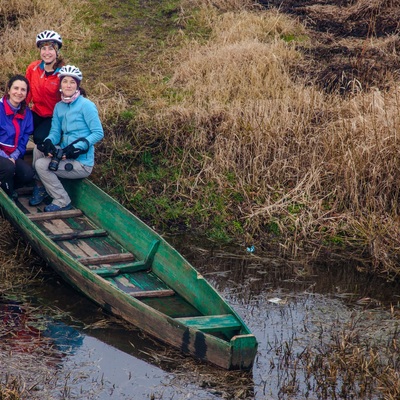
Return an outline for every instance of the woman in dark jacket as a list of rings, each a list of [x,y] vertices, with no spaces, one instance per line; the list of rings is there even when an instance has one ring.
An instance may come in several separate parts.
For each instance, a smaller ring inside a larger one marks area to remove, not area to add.
[[[10,196],[14,195],[14,187],[22,186],[32,180],[34,175],[34,171],[32,167],[23,160],[29,138],[33,131],[33,121],[32,114],[26,103],[26,98],[29,92],[29,82],[23,75],[14,75],[7,84],[5,96],[0,100],[0,186]]]

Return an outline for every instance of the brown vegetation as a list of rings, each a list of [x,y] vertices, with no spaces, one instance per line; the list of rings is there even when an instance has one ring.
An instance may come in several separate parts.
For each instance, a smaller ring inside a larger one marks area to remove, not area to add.
[[[98,152],[99,165],[93,178],[128,205],[137,192],[147,199],[167,197],[175,203],[183,203],[185,210],[199,209],[202,231],[213,229],[215,215],[223,211],[224,226],[239,243],[256,243],[256,249],[268,248],[271,238],[284,255],[314,259],[336,245],[341,249],[352,250],[360,262],[391,278],[398,277],[400,256],[399,180],[400,176],[399,110],[399,11],[395,1],[361,0],[321,1],[267,1],[267,7],[235,0],[185,1],[169,13],[164,10],[157,27],[167,20],[173,34],[148,32],[149,26],[129,9],[128,18],[111,14],[130,2],[63,0],[35,2],[25,0],[2,3],[0,10],[1,65],[0,81],[3,85],[11,74],[24,71],[30,61],[38,57],[33,38],[41,30],[50,28],[59,31],[65,39],[64,51],[68,60],[82,67],[86,86],[99,108],[108,135]],[[360,328],[353,325],[341,335],[335,334],[330,342],[321,344],[321,357],[307,349],[299,360],[282,355],[282,362],[301,362],[319,380],[320,390],[329,390],[329,372],[334,377],[353,373],[377,376],[385,398],[398,398],[398,366],[377,358],[378,345],[367,352],[359,351]],[[140,177],[150,167],[138,161],[148,153],[163,160],[157,167],[177,171],[176,175],[158,176],[155,182]],[[191,227],[200,222],[189,215],[187,224]],[[142,3],[142,11],[159,3]],[[146,27],[146,36],[137,32],[139,26]],[[6,280],[8,271],[5,267],[1,277]],[[397,350],[395,339],[388,348]],[[160,211],[154,219],[163,218]],[[145,206],[136,210],[143,214]]]
[[[393,18],[392,31],[377,35],[378,24],[366,37],[339,37],[340,18],[350,20],[362,10],[368,23],[372,14],[371,2],[356,1],[342,6],[303,4],[302,10],[338,25],[332,34],[326,26],[326,32],[318,33],[288,17],[274,9],[227,9],[226,2],[214,9],[199,2],[194,5],[202,11],[199,17],[210,30],[210,39],[206,42],[191,39],[181,50],[169,87],[180,94],[177,101],[154,102],[153,120],[169,146],[183,148],[188,160],[201,153],[201,162],[193,175],[179,180],[178,191],[194,205],[204,194],[202,188],[210,182],[217,183],[216,188],[234,214],[232,218],[241,221],[248,236],[242,240],[257,239],[266,246],[265,233],[279,229],[281,248],[288,254],[296,254],[298,250],[311,246],[314,254],[323,243],[341,243],[347,249],[358,248],[358,254],[370,258],[375,270],[393,276],[398,274],[399,251],[398,187],[399,177],[399,119],[398,58],[395,52],[399,42],[396,23],[398,11],[392,13],[392,2],[380,3],[379,9],[391,10],[384,16]],[[240,193],[244,200],[238,204],[229,198],[229,193]],[[340,50],[326,57],[335,46]],[[182,9],[191,11],[193,4]]]
[[[167,198],[176,205],[186,204],[179,218],[192,228],[199,225],[204,232],[215,228],[217,214],[223,204],[223,228],[240,243],[257,243],[259,249],[266,248],[274,235],[278,235],[279,246],[284,255],[309,254],[314,258],[324,247],[338,244],[343,249],[351,249],[377,272],[393,277],[398,274],[400,228],[398,214],[399,146],[398,89],[399,61],[398,10],[393,1],[345,1],[339,2],[269,1],[265,6],[229,0],[181,2],[178,17],[171,19],[178,8],[163,14],[170,34],[151,31],[132,5],[123,3],[131,20],[136,16],[138,23],[125,28],[114,12],[120,3],[108,3],[116,8],[106,12],[97,0],[98,14],[92,8],[86,18],[87,3],[58,1],[41,3],[40,10],[32,1],[23,6],[2,8],[2,82],[12,73],[19,72],[37,55],[33,40],[37,32],[51,26],[65,37],[64,49],[68,59],[82,67],[91,96],[97,103],[107,131],[107,138],[99,148],[99,160],[103,165],[92,178],[111,191],[121,184],[120,199],[128,205],[138,194],[148,199]],[[149,152],[165,163],[165,169],[179,171],[175,176],[165,175],[154,182],[141,179],[148,167],[138,161]],[[145,38],[138,33],[141,25],[146,31]],[[157,206],[157,216],[162,218],[163,209]],[[155,6],[146,3],[142,11]],[[168,46],[155,47],[166,40]],[[159,29],[164,19],[155,23]],[[189,210],[200,210],[197,216]],[[30,18],[39,13],[42,18]],[[124,174],[129,164],[130,174]]]

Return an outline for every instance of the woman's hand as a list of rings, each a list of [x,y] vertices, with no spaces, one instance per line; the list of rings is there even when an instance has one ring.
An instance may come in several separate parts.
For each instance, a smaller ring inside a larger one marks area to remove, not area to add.
[[[50,156],[52,157],[55,153],[56,155],[57,150],[53,143],[52,143],[50,139],[46,139],[43,143],[43,152],[45,155],[46,156]]]

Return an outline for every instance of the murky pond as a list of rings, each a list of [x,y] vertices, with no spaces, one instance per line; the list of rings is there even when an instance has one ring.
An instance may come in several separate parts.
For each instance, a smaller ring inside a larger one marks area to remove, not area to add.
[[[192,240],[169,239],[233,306],[246,322],[259,341],[259,350],[252,373],[229,372],[196,362],[156,342],[139,331],[105,314],[95,305],[61,281],[51,270],[44,270],[32,284],[11,296],[5,292],[0,298],[0,320],[2,324],[0,348],[0,383],[24,384],[28,399],[262,399],[397,398],[385,388],[385,379],[393,379],[400,362],[396,345],[399,341],[400,297],[399,285],[359,273],[355,265],[345,265],[345,261],[316,267],[301,267],[284,263],[275,257],[248,252],[244,249],[214,249],[207,243],[197,244]]]

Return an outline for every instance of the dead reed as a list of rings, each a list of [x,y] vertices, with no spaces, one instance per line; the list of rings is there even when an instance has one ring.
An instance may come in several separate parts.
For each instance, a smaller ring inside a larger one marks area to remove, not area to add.
[[[203,188],[210,182],[216,183],[216,192],[221,196],[253,241],[263,241],[272,224],[278,227],[283,251],[292,255],[309,243],[341,243],[350,248],[356,246],[369,256],[375,269],[394,277],[398,272],[399,251],[398,242],[400,231],[398,214],[399,150],[398,132],[400,127],[398,81],[387,81],[388,90],[365,88],[355,79],[346,83],[348,96],[341,96],[340,91],[327,94],[315,84],[311,76],[297,76],[292,73],[301,65],[303,70],[313,66],[298,48],[310,46],[305,27],[274,10],[257,10],[229,7],[224,2],[220,8],[202,6],[201,20],[211,31],[208,42],[191,39],[181,49],[169,87],[176,95],[163,103],[154,100],[152,126],[164,139],[169,149],[179,147],[187,154],[182,159],[191,159],[196,152],[203,159],[194,176],[182,177],[179,183],[180,194],[195,204],[203,194]],[[227,193],[240,193],[244,200],[237,205],[228,201]],[[369,46],[387,48],[385,39],[371,38]]]
[[[109,58],[110,68],[104,68],[107,48],[101,58],[101,74],[92,74],[89,80],[90,89],[106,127],[111,130],[108,141],[128,158],[155,146],[175,163],[192,163],[172,186],[175,194],[193,206],[200,202],[203,210],[210,210],[209,215],[202,215],[205,230],[212,223],[213,199],[218,195],[230,214],[226,228],[234,237],[238,224],[243,235],[236,240],[258,242],[260,249],[269,239],[269,233],[279,234],[282,253],[293,256],[310,245],[316,255],[320,246],[332,243],[357,248],[376,270],[392,277],[398,274],[400,228],[398,215],[399,145],[397,134],[400,122],[398,115],[399,93],[395,74],[387,74],[385,89],[369,83],[367,88],[353,75],[341,78],[325,76],[325,80],[334,79],[340,88],[328,94],[315,82],[323,76],[298,75],[296,71],[316,71],[312,59],[304,57],[304,49],[311,49],[313,44],[306,26],[274,9],[264,10],[253,2],[222,1],[184,1],[176,24],[184,27],[195,20],[197,29],[208,33],[197,36],[183,30],[169,39],[170,48],[160,51],[150,74],[142,66],[130,82],[115,72],[130,59],[124,38],[119,39],[114,31],[109,39],[115,57]],[[37,32],[47,28],[57,30],[65,39],[65,53],[72,62],[83,59],[96,32],[80,15],[87,5],[80,0],[68,1],[58,0],[39,3],[15,1],[2,4],[0,81],[4,82],[11,73],[23,72],[29,62],[37,57],[34,39]],[[382,60],[394,52],[399,37],[377,38],[372,35],[367,42],[363,39],[363,50],[356,60],[359,64],[379,50]],[[342,10],[341,18],[351,19],[356,9],[370,15],[393,6],[392,2],[366,2],[361,0]],[[383,62],[374,66],[375,73],[388,70]],[[131,107],[133,94],[141,104]],[[127,135],[114,134],[113,129],[123,129]],[[205,194],[211,182],[213,186],[212,195]],[[85,67],[92,70],[96,64],[92,62]],[[121,57],[115,52],[121,47]]]
[[[35,43],[36,34],[44,30],[56,30],[63,38],[63,48],[61,53],[67,55],[73,59],[79,51],[83,38],[86,43],[90,41],[91,33],[82,22],[82,16],[81,12],[84,4],[84,0],[75,0],[69,1],[61,0],[37,2],[26,0],[1,1],[0,12],[0,38],[2,45],[0,51],[0,82],[4,84],[9,76],[18,73],[24,74],[29,63],[40,58]]]

